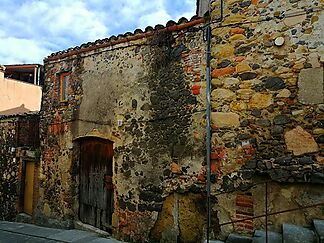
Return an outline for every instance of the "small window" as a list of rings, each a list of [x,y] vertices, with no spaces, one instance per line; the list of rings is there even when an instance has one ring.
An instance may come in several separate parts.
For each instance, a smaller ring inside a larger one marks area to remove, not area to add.
[[[68,93],[69,88],[70,72],[65,72],[67,73],[62,73],[60,76],[60,101],[63,102],[68,100],[68,96],[69,92]]]

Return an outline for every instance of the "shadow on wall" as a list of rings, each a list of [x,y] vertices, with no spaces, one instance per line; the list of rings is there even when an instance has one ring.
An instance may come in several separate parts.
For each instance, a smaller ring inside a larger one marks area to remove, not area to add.
[[[22,114],[30,112],[32,110],[27,109],[23,103],[22,105],[21,105],[17,107],[2,111],[0,111],[0,115],[7,115]]]

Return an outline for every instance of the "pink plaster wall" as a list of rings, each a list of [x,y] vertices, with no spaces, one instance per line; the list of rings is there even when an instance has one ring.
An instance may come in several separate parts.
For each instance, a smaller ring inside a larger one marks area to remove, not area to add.
[[[40,109],[42,93],[42,88],[39,86],[11,79],[4,78],[3,71],[0,70],[0,115],[7,115],[23,113],[31,111],[39,111]]]

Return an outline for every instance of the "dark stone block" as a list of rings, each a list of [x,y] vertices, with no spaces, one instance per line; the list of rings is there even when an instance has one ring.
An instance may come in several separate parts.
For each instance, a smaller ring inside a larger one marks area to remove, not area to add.
[[[242,80],[249,80],[253,79],[257,77],[257,74],[253,72],[244,72],[246,73],[239,74],[239,76],[241,79]]]
[[[255,117],[260,118],[261,116],[261,111],[257,109],[253,109],[251,112],[251,115]]]
[[[135,109],[137,108],[137,100],[133,99],[132,102],[132,108]]]
[[[250,123],[249,120],[245,119],[243,120],[242,120],[240,125],[243,127],[245,127],[249,126]]]
[[[290,156],[285,156],[275,159],[275,163],[281,165],[290,165],[292,161],[292,157]]]
[[[277,115],[274,119],[274,124],[277,125],[282,125],[290,123],[291,121],[290,117],[284,114],[279,114],[281,115]]]
[[[226,243],[252,243],[252,238],[246,236],[242,236],[237,234],[233,234],[233,233],[229,235],[225,242]]]
[[[240,3],[240,7],[244,8],[245,7],[249,7],[251,5],[251,1],[244,1]]]
[[[230,65],[231,65],[232,62],[230,60],[226,59],[225,60],[221,60],[223,61],[221,62],[216,66],[219,68],[224,68]]]
[[[181,157],[181,156],[185,151],[185,145],[181,145],[179,144],[174,146],[173,147],[172,156],[175,157]]]
[[[251,137],[250,136],[249,134],[239,134],[237,138],[239,139],[237,140],[247,140]]]
[[[252,178],[254,174],[254,170],[243,170],[241,171],[242,177],[242,178],[247,179],[251,179]]]
[[[318,120],[317,126],[321,128],[324,128],[324,120],[320,120],[319,122]]]
[[[301,164],[313,164],[314,162],[312,158],[313,157],[307,156],[305,156],[300,158],[299,157],[298,162]]]
[[[282,228],[283,232],[283,242],[296,243],[306,243],[304,242],[311,243],[315,243],[316,241],[314,232],[310,230],[300,226],[289,224],[283,224]]]
[[[268,160],[265,164],[266,168],[269,170],[273,168],[273,166],[271,162],[269,161]]]
[[[135,210],[136,212],[136,205],[130,202],[126,202],[126,206],[129,210],[134,212]]]
[[[319,243],[324,243],[324,220],[322,220],[314,219],[313,222],[315,229],[319,239]]]
[[[260,65],[258,64],[252,64],[252,69],[255,70],[260,68]]]
[[[223,186],[222,186],[225,191],[233,191],[234,189],[234,183],[228,176],[224,176],[223,179]]]
[[[177,59],[178,58],[182,55],[180,54],[188,49],[187,48],[185,45],[182,44],[173,49],[171,54],[172,56],[173,57]]]
[[[271,134],[276,137],[277,136],[279,136],[283,134],[284,130],[284,128],[280,126],[274,126],[271,131]]]
[[[324,135],[320,135],[317,139],[316,141],[321,144],[323,144],[324,142]]]
[[[160,202],[162,201],[162,197],[161,194],[156,193],[151,191],[141,191],[139,195],[139,199],[144,201],[151,202]]]
[[[266,119],[257,119],[256,121],[256,125],[263,127],[269,127],[271,124],[270,120]]]
[[[119,199],[118,201],[119,203],[119,207],[124,210],[126,209],[126,204],[123,199]]]
[[[252,48],[252,47],[248,45],[249,46],[241,46],[235,50],[235,54],[238,55],[243,54],[250,51]]]
[[[151,204],[139,204],[138,206],[138,210],[142,212],[145,211],[152,211],[150,212],[155,211],[160,212],[162,209],[163,203],[155,203]]]
[[[264,162],[260,161],[258,161],[257,164],[257,168],[262,171],[265,170],[266,170],[266,166]]]
[[[313,183],[324,184],[324,173],[315,172],[314,174],[313,172],[310,178],[310,181]]]
[[[256,230],[254,233],[253,239],[253,243],[265,243],[266,241],[266,232],[262,230]],[[269,231],[267,232],[268,236],[268,242],[271,243],[282,243],[282,235],[278,233]]]
[[[275,169],[277,170],[273,170],[269,171],[269,174],[272,179],[276,181],[283,182],[288,181],[288,179],[289,179],[291,175],[289,171],[282,169]]]
[[[267,89],[274,91],[285,88],[286,86],[284,81],[279,77],[269,77],[264,80],[264,84]]]
[[[245,169],[255,169],[257,166],[257,161],[255,160],[249,160],[244,166]]]

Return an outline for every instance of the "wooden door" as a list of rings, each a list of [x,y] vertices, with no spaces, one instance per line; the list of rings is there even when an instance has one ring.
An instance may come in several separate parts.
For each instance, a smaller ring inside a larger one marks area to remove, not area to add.
[[[80,220],[83,222],[104,230],[110,230],[113,210],[113,189],[112,178],[113,172],[112,168],[113,150],[113,143],[107,140],[95,138],[87,138],[81,141],[80,191]]]
[[[33,211],[33,202],[34,182],[34,177],[35,163],[33,162],[27,161],[25,164],[25,181],[24,188],[24,212],[28,214],[32,215]]]

